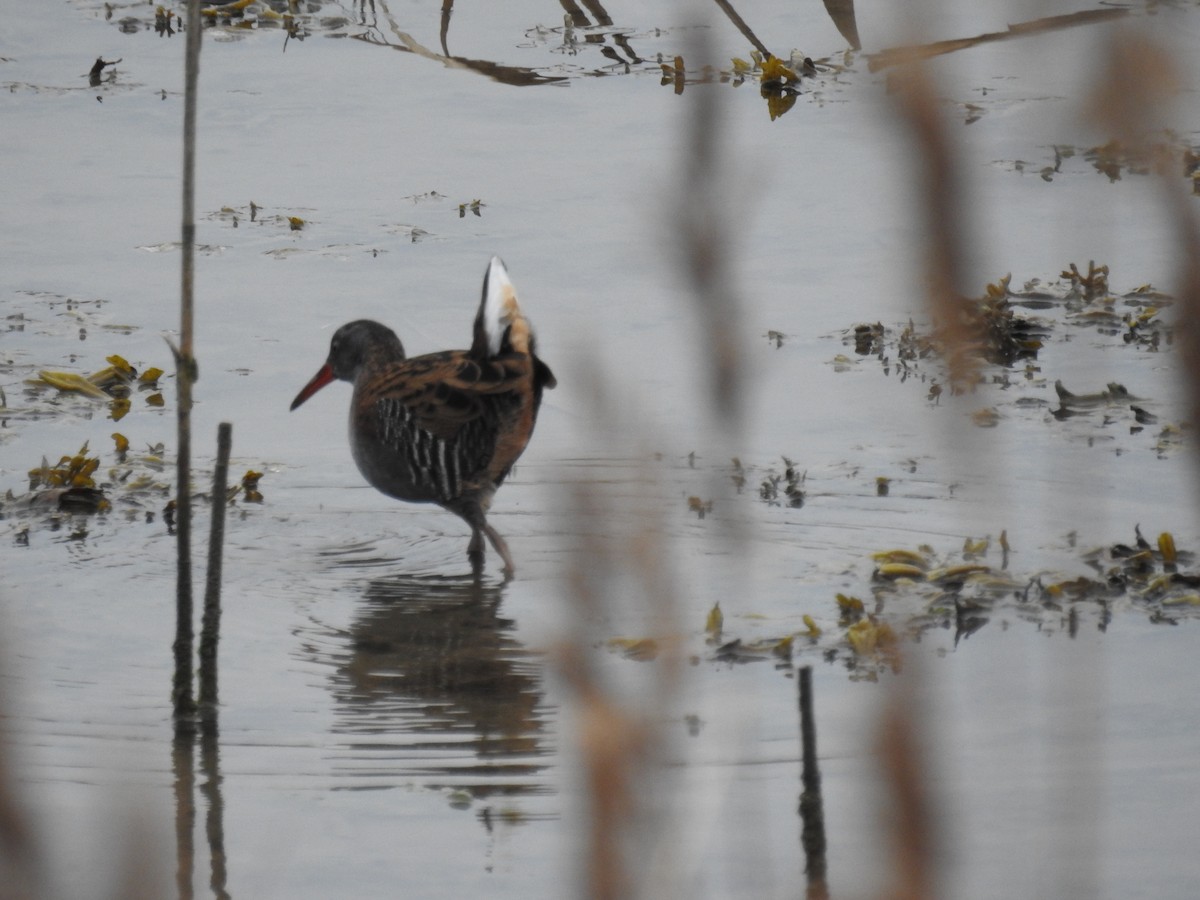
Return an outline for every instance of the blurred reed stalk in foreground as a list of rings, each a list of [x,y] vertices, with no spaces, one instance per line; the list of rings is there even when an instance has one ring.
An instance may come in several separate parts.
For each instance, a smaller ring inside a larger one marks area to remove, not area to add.
[[[679,580],[673,570],[673,554],[662,519],[663,503],[656,501],[652,472],[641,473],[640,507],[632,510],[626,497],[606,503],[602,485],[578,484],[571,499],[576,521],[571,532],[585,536],[584,546],[572,555],[569,581],[576,632],[559,653],[560,668],[575,694],[580,725],[578,738],[590,813],[583,870],[584,895],[594,899],[685,896],[679,825],[680,801],[672,790],[678,779],[666,761],[676,757],[663,726],[682,677],[684,626],[679,617]],[[720,94],[715,90],[691,91],[686,142],[680,153],[683,177],[672,193],[677,202],[670,221],[680,273],[694,300],[699,332],[692,343],[705,355],[695,368],[710,374],[705,401],[717,426],[717,455],[727,451],[742,432],[743,374],[741,312],[728,264],[732,245],[726,199],[729,171],[720,164]],[[605,682],[590,655],[602,651],[606,635],[594,632],[603,611],[619,606],[644,613],[658,650],[654,662],[638,669],[645,688],[630,698]],[[610,403],[599,372],[576,372],[593,395],[588,405],[598,447],[608,434],[649,434],[644,422],[630,421],[629,405]],[[688,57],[704,59],[710,54],[704,30],[698,30]],[[728,543],[745,539],[735,526],[727,523],[720,537]]]
[[[1185,387],[1190,400],[1192,425],[1200,423],[1200,224],[1194,211],[1195,201],[1178,178],[1184,164],[1179,153],[1147,143],[1152,132],[1160,126],[1161,114],[1183,87],[1181,76],[1169,51],[1133,27],[1117,30],[1112,44],[1097,57],[1106,61],[1087,104],[1087,116],[1132,152],[1153,165],[1160,189],[1165,217],[1178,241],[1179,268],[1173,292],[1180,304],[1176,332],[1187,374]]]
[[[682,874],[649,864],[668,857],[652,849],[670,843],[671,820],[659,809],[656,821],[668,831],[647,828],[653,814],[636,785],[653,782],[662,764],[661,716],[626,703],[601,681],[586,656],[598,642],[583,630],[562,654],[563,671],[577,692],[582,724],[579,737],[592,809],[585,873],[586,896],[597,898],[683,894]],[[729,217],[713,196],[729,175],[718,168],[720,127],[714,90],[693,90],[683,160],[684,177],[675,222],[681,274],[691,287],[700,333],[694,344],[705,354],[698,369],[712,372],[708,400],[716,420],[730,425],[729,435],[739,434],[745,385],[738,350],[739,307],[729,270],[730,244],[720,225]],[[926,69],[914,60],[902,66],[889,83],[898,116],[913,140],[923,226],[918,239],[924,260],[929,307],[946,347],[951,386],[964,391],[977,384],[982,364],[964,301],[965,214],[961,152],[949,135],[939,94]],[[891,693],[878,727],[878,756],[889,797],[879,808],[891,849],[883,896],[904,900],[938,896],[940,831],[945,827],[930,780],[929,733],[922,709],[924,669],[910,665]],[[597,610],[615,599],[609,583],[595,574],[616,567],[630,573],[643,587],[638,600],[654,606],[664,624],[673,614],[675,588],[664,568],[669,552],[650,513],[635,534],[625,534],[603,547],[598,536],[576,555],[572,585],[581,623],[594,620]],[[1146,135],[1138,111],[1160,109],[1172,89],[1172,71],[1163,52],[1121,30],[1099,84],[1092,114],[1115,136],[1135,147]],[[1200,421],[1200,230],[1177,180],[1163,179],[1164,208],[1180,241],[1180,323],[1195,421]],[[621,520],[597,503],[595,489],[580,485],[576,500],[581,534],[621,534]],[[1077,822],[1071,866],[1097,851],[1094,822]],[[1059,874],[1060,885],[1077,890],[1095,887],[1092,874]],[[665,700],[679,672],[665,668],[653,695]],[[1095,751],[1084,746],[1090,737],[1074,734],[1081,756]],[[1081,673],[1071,682],[1081,696],[1089,690]],[[688,50],[689,58],[708,59],[702,46]],[[635,838],[650,832],[655,835],[650,847]],[[947,448],[953,450],[955,434],[947,431]],[[1085,779],[1098,770],[1084,766]],[[1165,161],[1174,171],[1179,159]],[[1087,805],[1076,797],[1078,812]],[[828,890],[824,882],[811,890]]]
[[[671,787],[675,780],[664,768],[667,740],[662,728],[662,712],[668,708],[676,690],[682,666],[682,646],[676,641],[659,641],[658,657],[637,672],[645,688],[632,697],[604,679],[599,658],[608,636],[603,627],[607,610],[621,607],[635,619],[643,611],[652,635],[678,634],[677,595],[660,512],[653,506],[654,482],[648,470],[639,475],[640,509],[629,511],[626,498],[606,498],[602,485],[576,484],[569,499],[574,521],[572,533],[582,535],[582,545],[570,557],[568,580],[574,630],[557,653],[559,670],[574,692],[578,744],[588,810],[584,825],[586,850],[581,861],[582,895],[597,900],[657,896],[646,888],[675,868],[663,859],[671,854]],[[600,376],[585,376],[593,391],[592,415],[598,443],[621,419],[602,391]]]
[[[1127,27],[1114,29],[1113,45],[1096,57],[1105,61],[1088,108],[1088,116],[1132,154],[1156,165],[1162,190],[1164,214],[1178,238],[1180,266],[1174,293],[1180,302],[1177,330],[1183,349],[1193,421],[1200,421],[1200,229],[1178,175],[1183,163],[1177,152],[1158,159],[1147,140],[1179,84],[1169,53]],[[962,246],[959,236],[967,232],[962,199],[960,153],[949,136],[937,89],[923,65],[910,60],[888,82],[901,121],[908,127],[916,149],[919,192],[924,208],[923,241],[929,308],[947,345],[950,381],[960,391],[977,382],[979,335],[963,327]],[[905,900],[938,896],[937,833],[942,825],[930,791],[921,723],[919,684],[911,667],[893,692],[881,725],[879,753],[891,792],[892,880],[885,896]],[[1075,746],[1073,776],[1061,792],[1068,809],[1059,812],[1065,829],[1058,870],[1051,875],[1067,896],[1094,896],[1100,848],[1092,798],[1100,789],[1097,741],[1103,738],[1093,727],[1068,733]],[[1066,687],[1079,704],[1094,699],[1099,671],[1072,671]],[[953,433],[947,432],[948,450],[954,450]],[[990,464],[985,460],[972,460],[977,467]]]

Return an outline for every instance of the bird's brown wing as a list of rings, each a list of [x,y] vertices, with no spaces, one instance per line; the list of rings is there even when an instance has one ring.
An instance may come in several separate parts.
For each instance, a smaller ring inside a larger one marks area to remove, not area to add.
[[[509,404],[506,395],[518,396],[525,389],[532,370],[532,362],[526,354],[508,354],[488,360],[476,360],[464,351],[447,351],[392,363],[371,379],[371,391],[358,399],[364,407],[384,402],[391,408],[401,407],[417,426],[444,440],[453,440],[462,428],[480,419],[497,419]]]

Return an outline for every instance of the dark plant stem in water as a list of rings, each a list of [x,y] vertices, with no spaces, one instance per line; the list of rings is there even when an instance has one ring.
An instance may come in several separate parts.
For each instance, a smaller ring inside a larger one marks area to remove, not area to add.
[[[829,896],[826,878],[826,842],[821,781],[817,759],[815,718],[813,710],[812,666],[804,666],[798,669],[800,722],[802,745],[802,791],[799,803],[799,812],[802,822],[801,840],[806,862],[807,888],[806,896],[815,900]]]
[[[199,58],[201,35],[199,0],[189,0],[187,12],[187,37],[185,51],[185,85],[182,211],[181,320],[179,348],[175,350],[178,393],[178,440],[176,504],[177,510],[177,625],[174,646],[175,671],[172,696],[177,729],[190,719],[195,711],[192,681],[193,611],[191,564],[190,433],[193,382],[196,377],[196,366],[193,354],[193,300],[195,231],[194,210],[195,131]]]
[[[222,554],[227,497],[227,477],[232,438],[232,424],[224,422],[219,424],[217,458],[213,479],[210,532],[204,604],[199,652],[199,701],[203,718],[215,717],[218,693],[217,660],[221,611],[220,600],[222,565]]]

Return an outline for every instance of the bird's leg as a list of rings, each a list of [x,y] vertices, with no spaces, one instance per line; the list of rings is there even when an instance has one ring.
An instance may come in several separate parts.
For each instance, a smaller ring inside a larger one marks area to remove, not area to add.
[[[502,572],[508,580],[514,575],[515,568],[505,540],[487,521],[483,507],[478,502],[473,502],[463,508],[454,510],[471,526],[472,535],[468,548],[468,557],[472,565],[473,572],[477,575],[481,573],[485,554],[484,535],[503,560]]]
[[[483,528],[484,532],[487,536],[496,552],[502,557],[504,564],[502,570],[506,578],[511,578],[515,573],[515,568],[505,540],[491,525],[484,521]]]
[[[483,568],[485,553],[485,549],[483,532],[472,524],[472,536],[469,544],[467,553],[472,569],[473,573],[477,576],[481,574]]]

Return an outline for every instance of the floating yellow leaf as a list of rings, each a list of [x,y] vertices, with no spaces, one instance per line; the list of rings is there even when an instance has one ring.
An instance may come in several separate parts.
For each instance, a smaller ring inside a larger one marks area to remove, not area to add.
[[[735,56],[732,60],[732,66],[734,74],[743,75],[750,73],[754,68],[753,64]]]
[[[925,556],[918,552],[904,549],[894,549],[872,553],[872,559],[878,563],[904,563],[925,568],[928,564]]]
[[[836,596],[836,602],[843,615],[848,614],[861,614],[865,611],[863,601],[855,597],[838,593]]]
[[[157,486],[155,480],[149,473],[142,473],[135,477],[124,482],[126,490],[131,491],[139,491]]]
[[[129,447],[129,441],[122,433],[113,433],[111,436],[115,443],[116,452],[122,454],[128,451]]]
[[[903,563],[884,563],[875,570],[875,577],[888,580],[894,580],[904,578],[908,578],[916,580],[925,580],[925,569],[919,566]]]
[[[760,75],[760,81],[764,83],[777,81],[790,85],[799,81],[799,77],[794,70],[777,57],[769,55],[762,63],[762,71]]]
[[[145,369],[138,379],[140,383],[150,385],[154,384],[164,373],[162,369],[155,367]]]
[[[135,369],[124,358],[119,355],[114,354],[105,359],[118,372],[127,378],[132,380],[137,374]]]
[[[213,17],[227,15],[234,12],[241,11],[253,4],[257,0],[233,0],[233,2],[212,7],[208,7],[201,10],[202,15]]]
[[[1166,606],[1185,605],[1200,606],[1200,594],[1193,592],[1187,593],[1166,598],[1161,602]]]
[[[847,638],[855,653],[861,656],[871,655],[878,651],[892,650],[897,642],[897,637],[891,626],[884,622],[878,622],[866,617],[849,628],[847,632]]]
[[[1158,539],[1158,546],[1164,563],[1174,565],[1177,561],[1177,553],[1173,536],[1168,532],[1162,532]]]
[[[965,564],[930,570],[926,575],[928,582],[941,583],[961,581],[969,576],[977,574],[987,574],[991,571],[989,566],[980,564]]]
[[[822,630],[815,622],[810,615],[805,614],[802,618],[807,630],[806,635],[813,638],[820,637]]]
[[[94,487],[94,482],[92,476],[99,467],[99,458],[87,458],[75,457],[71,462],[70,486],[77,487]]]
[[[99,465],[99,459],[87,457],[88,445],[86,441],[78,453],[73,456],[62,456],[56,466],[50,467],[44,458],[41,466],[29,471],[31,490],[43,486],[54,488],[94,488],[95,484],[92,477]]]
[[[114,387],[122,387],[128,383],[128,379],[114,366],[109,366],[87,376],[87,380],[104,391],[111,393]]]
[[[991,298],[996,299],[1005,297],[1008,293],[1009,285],[1011,281],[1011,272],[1002,277],[998,283],[986,285],[986,295]]]
[[[119,421],[131,410],[131,401],[127,398],[115,398],[110,401],[110,417],[114,422]]]
[[[964,558],[967,558],[986,555],[990,546],[990,537],[986,537],[978,540],[973,540],[969,537],[964,541],[963,554]]]
[[[720,636],[723,626],[723,615],[718,602],[716,603],[707,615],[705,627],[705,632],[714,636]]]
[[[289,216],[288,219],[289,225],[291,230],[296,231],[302,230],[305,227],[306,223],[301,217]]]
[[[76,373],[43,370],[38,373],[40,381],[61,391],[68,392],[78,392],[94,398],[106,400],[110,399],[109,395],[83,376]]]
[[[165,402],[161,392],[157,392],[146,397],[146,402],[150,405],[156,407],[163,407]]]
[[[252,503],[259,503],[263,502],[263,496],[258,490],[258,482],[264,474],[253,470],[248,470],[243,477],[241,485],[243,491],[244,501]]]

